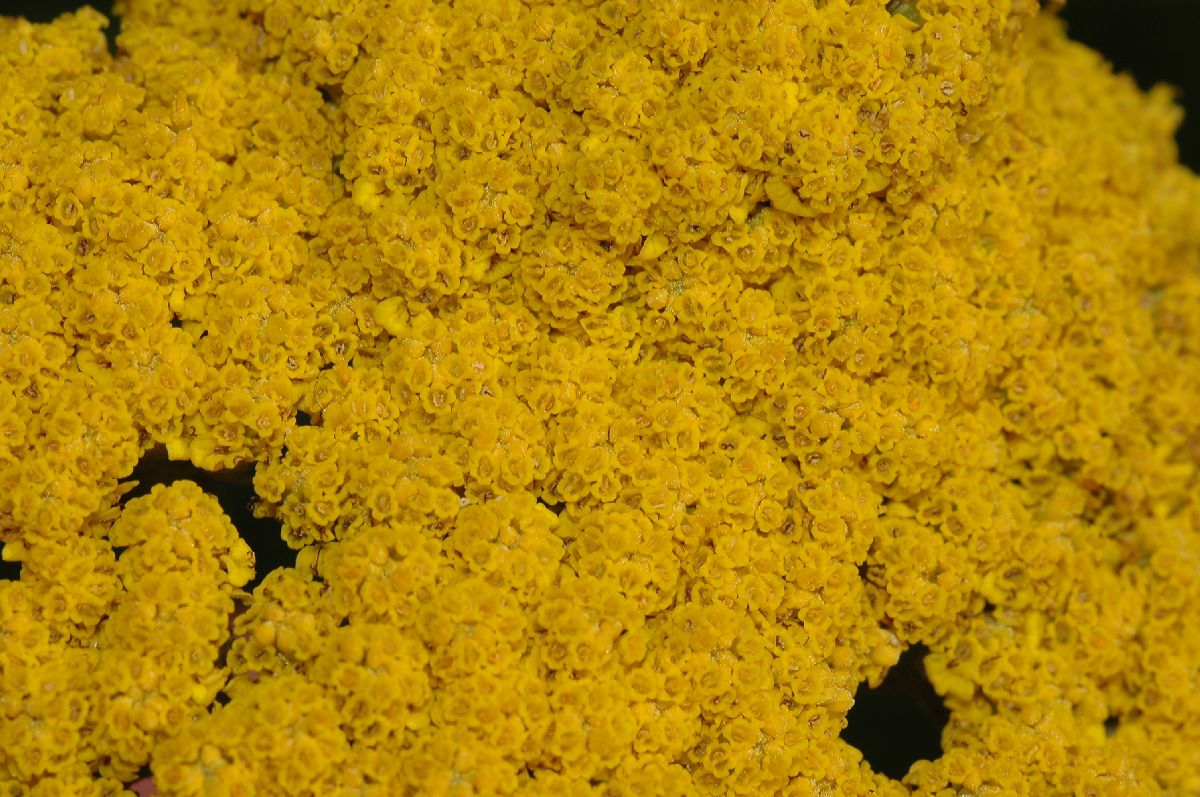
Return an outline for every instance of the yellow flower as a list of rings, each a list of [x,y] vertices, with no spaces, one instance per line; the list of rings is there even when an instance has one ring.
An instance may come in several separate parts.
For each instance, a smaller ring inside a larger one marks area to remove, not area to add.
[[[0,688],[0,792],[109,794],[148,765],[162,794],[780,794],[932,792],[1185,793],[1196,789],[1197,578],[1197,488],[1200,181],[1176,164],[1170,136],[1180,117],[1163,90],[1144,94],[1064,37],[1061,23],[1031,0],[836,3],[588,2],[334,0],[325,4],[127,0],[116,54],[104,47],[102,16],[86,10],[46,25],[0,22],[0,286],[0,539],[21,580],[0,585],[0,634],[12,663]],[[857,690],[877,686],[909,646],[927,645],[926,673],[953,713],[938,760],[916,763],[902,785],[880,775],[839,735]],[[123,502],[137,460],[158,448],[207,471],[253,468],[255,514],[276,519],[298,559],[244,593],[259,563],[213,497],[183,481]]]

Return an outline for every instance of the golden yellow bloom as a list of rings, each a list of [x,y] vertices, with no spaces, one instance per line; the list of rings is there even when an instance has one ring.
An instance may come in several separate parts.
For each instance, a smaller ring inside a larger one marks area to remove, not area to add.
[[[1180,118],[1165,89],[1144,93],[1065,37],[1059,20],[1030,1],[408,0],[122,0],[117,53],[105,48],[102,16],[86,10],[45,25],[0,19],[0,542],[20,580],[0,582],[0,793],[114,795],[146,766],[160,795],[448,795],[1189,794],[1200,788],[1200,303],[1200,180],[1178,165],[1170,137]],[[902,782],[886,777],[840,736],[854,701],[918,645],[929,648],[924,671],[949,712],[940,758],[915,763]],[[135,464],[153,450],[207,471],[252,472],[256,515],[276,519],[297,563],[267,574],[212,495],[185,481],[124,501]]]

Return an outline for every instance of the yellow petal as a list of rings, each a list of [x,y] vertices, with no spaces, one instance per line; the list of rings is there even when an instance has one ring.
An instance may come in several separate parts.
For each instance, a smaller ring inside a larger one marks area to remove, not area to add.
[[[765,184],[766,193],[773,206],[778,210],[792,215],[804,217],[813,217],[817,215],[816,211],[804,203],[796,194],[792,187],[782,179],[777,177],[771,177]]]

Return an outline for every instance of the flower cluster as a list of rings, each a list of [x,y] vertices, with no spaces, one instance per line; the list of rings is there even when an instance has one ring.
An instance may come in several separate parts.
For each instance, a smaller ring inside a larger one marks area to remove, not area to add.
[[[5,639],[5,677],[0,693],[4,719],[0,726],[0,771],[13,780],[5,787],[33,786],[36,794],[108,794],[113,785],[132,780],[155,745],[205,715],[229,679],[229,670],[218,659],[230,635],[229,617],[254,569],[254,556],[214,500],[193,483],[161,486],[82,527],[72,545],[34,539],[30,544],[8,543],[4,554],[21,562],[21,581],[0,583],[0,631]],[[92,779],[91,791],[70,785],[78,778]]]
[[[0,19],[0,531],[4,557],[21,575],[0,585],[0,793],[116,795],[147,767],[159,795],[380,795],[1190,794],[1200,783],[1200,287],[1200,180],[1177,165],[1171,135],[1180,115],[1163,89],[1145,93],[1065,37],[1060,21],[1033,0],[741,0],[456,0],[120,0],[121,32],[110,54],[99,13],[84,10],[46,25]],[[889,780],[840,737],[858,688],[878,685],[906,647],[926,645],[928,678],[951,712],[939,756]],[[154,451],[210,471],[253,471],[256,514],[277,519],[297,559],[248,591],[255,558],[212,496],[183,482],[125,501],[137,460]]]

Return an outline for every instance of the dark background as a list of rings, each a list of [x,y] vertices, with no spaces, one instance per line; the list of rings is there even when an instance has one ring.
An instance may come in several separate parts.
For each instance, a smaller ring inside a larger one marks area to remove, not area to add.
[[[1099,50],[1121,71],[1131,72],[1144,88],[1159,82],[1171,83],[1180,89],[1180,98],[1188,112],[1178,136],[1181,159],[1195,170],[1200,171],[1200,42],[1196,41],[1200,28],[1200,0],[1069,0],[1063,13],[1072,37]],[[88,4],[66,0],[0,0],[0,15],[24,16],[35,21],[48,21],[59,13]],[[112,1],[96,0],[90,4],[106,14],[111,9]]]

